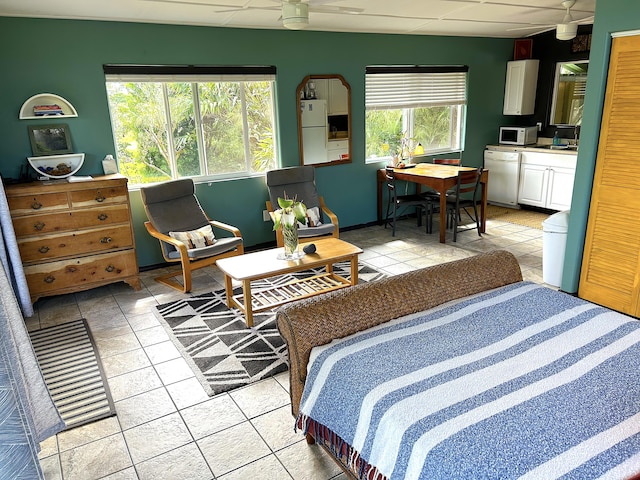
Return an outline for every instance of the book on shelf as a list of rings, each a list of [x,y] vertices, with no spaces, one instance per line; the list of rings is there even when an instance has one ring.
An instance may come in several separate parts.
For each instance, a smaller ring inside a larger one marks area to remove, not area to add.
[[[33,107],[33,112],[35,116],[63,115],[63,110],[59,105],[55,104],[49,105],[37,105]]]

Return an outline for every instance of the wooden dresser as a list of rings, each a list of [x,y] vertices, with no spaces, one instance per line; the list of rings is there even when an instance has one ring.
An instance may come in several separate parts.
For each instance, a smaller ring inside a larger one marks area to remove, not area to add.
[[[92,181],[70,183],[65,180],[47,181],[5,186],[6,193],[32,302],[41,297],[75,292],[120,281],[125,282],[136,290],[140,289],[139,276],[126,178],[118,174],[95,177]]]

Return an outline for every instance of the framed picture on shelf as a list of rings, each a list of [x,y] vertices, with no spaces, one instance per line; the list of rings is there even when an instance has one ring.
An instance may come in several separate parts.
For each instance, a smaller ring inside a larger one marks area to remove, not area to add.
[[[29,135],[33,156],[46,156],[73,153],[70,135],[70,131],[68,125],[64,124],[56,124],[54,125],[48,125],[28,126]]]

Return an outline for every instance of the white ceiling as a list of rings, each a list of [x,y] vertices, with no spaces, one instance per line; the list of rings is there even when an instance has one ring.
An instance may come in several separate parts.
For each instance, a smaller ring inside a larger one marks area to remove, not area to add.
[[[553,29],[566,15],[561,0],[309,0],[310,8],[308,30],[343,32],[356,32],[520,38]],[[0,16],[78,19],[247,28],[270,29],[281,29],[281,0],[24,0],[0,0]],[[570,12],[576,23],[593,23],[595,0],[577,0]],[[353,9],[360,13],[347,13]]]

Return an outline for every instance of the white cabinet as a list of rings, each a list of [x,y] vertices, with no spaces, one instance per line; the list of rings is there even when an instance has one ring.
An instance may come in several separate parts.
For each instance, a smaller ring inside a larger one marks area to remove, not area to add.
[[[503,115],[529,115],[534,113],[539,60],[530,59],[526,60],[511,61],[507,63],[507,72],[506,76]]]
[[[345,139],[346,140],[330,140],[328,143],[328,161],[336,161],[345,160],[349,159],[349,141]]]
[[[328,113],[328,115],[348,115],[348,90],[343,84],[340,79],[329,79]]]
[[[522,152],[518,199],[519,204],[527,205],[560,211],[570,209],[576,165],[577,155],[528,152]]]
[[[340,79],[336,78],[329,78],[327,79],[315,79],[314,82],[316,86],[316,95],[318,99],[322,99],[327,101],[327,115],[348,115],[348,91]]]

